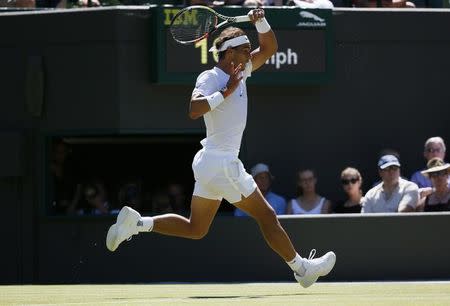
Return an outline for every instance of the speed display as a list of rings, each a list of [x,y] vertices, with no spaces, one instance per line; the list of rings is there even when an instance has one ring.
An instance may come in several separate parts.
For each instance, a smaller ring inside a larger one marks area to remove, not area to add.
[[[255,75],[249,78],[249,83],[278,84],[321,83],[329,80],[332,66],[332,55],[330,27],[331,10],[311,10],[307,11],[296,8],[265,8],[267,18],[275,32],[278,42],[278,51],[258,71]],[[168,26],[172,17],[180,9],[173,7],[158,7],[152,16],[156,16],[156,30],[153,34],[155,39],[153,44],[154,60],[151,65],[153,82],[164,84],[183,83],[190,83],[194,82],[199,73],[214,66],[217,62],[217,54],[207,51],[214,44],[215,35],[191,45],[180,45],[172,39]],[[250,39],[253,48],[257,47],[257,32],[251,24],[241,24],[236,25],[245,30]],[[239,8],[225,8],[220,11],[229,16],[245,14],[246,10]],[[195,16],[191,16],[183,22],[196,23]]]

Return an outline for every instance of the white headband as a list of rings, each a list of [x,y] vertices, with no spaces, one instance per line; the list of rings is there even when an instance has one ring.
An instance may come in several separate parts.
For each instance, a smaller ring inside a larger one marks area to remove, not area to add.
[[[210,48],[209,51],[209,52],[213,52],[215,51],[219,52],[224,51],[231,47],[235,47],[243,44],[250,43],[250,42],[247,36],[245,35],[241,35],[243,36],[239,36],[226,41],[225,41],[219,49],[218,48],[217,50],[215,45]]]

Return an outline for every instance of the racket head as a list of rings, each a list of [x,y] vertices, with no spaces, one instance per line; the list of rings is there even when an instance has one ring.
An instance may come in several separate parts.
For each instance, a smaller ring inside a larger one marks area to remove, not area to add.
[[[217,29],[218,15],[213,9],[205,6],[189,6],[179,11],[172,19],[169,28],[174,40],[182,44],[190,44],[202,40]]]

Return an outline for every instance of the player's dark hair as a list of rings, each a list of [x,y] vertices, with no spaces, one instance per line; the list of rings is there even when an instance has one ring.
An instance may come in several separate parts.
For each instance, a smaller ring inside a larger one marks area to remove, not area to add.
[[[225,29],[221,32],[221,33],[216,40],[216,49],[220,49],[224,42],[226,42],[226,41],[240,36],[245,35],[245,33],[242,29],[235,27],[229,27]],[[226,50],[225,50],[218,53],[219,60],[220,60],[224,57]]]

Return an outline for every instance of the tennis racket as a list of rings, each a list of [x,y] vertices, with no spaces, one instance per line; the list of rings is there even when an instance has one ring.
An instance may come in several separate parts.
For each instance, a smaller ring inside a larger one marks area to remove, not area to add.
[[[183,9],[176,14],[171,21],[170,28],[171,33],[175,41],[182,44],[189,44],[194,43],[208,37],[211,33],[232,23],[237,23],[251,21],[248,15],[230,17],[222,15],[211,8],[204,6],[197,5],[195,6],[190,6]]]

